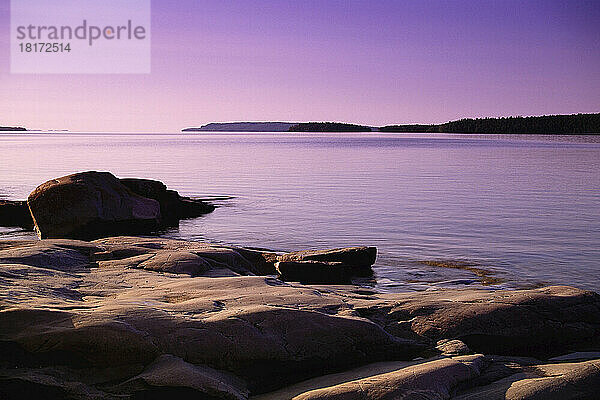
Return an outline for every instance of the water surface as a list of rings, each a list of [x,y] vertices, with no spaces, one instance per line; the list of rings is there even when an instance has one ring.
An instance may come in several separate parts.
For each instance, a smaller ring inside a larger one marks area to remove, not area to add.
[[[40,182],[77,171],[108,170],[120,177],[142,177],[158,179],[183,194],[195,196],[234,195],[235,199],[223,202],[214,213],[198,219],[182,221],[179,228],[161,234],[165,236],[281,250],[362,245],[376,245],[380,251],[375,274],[379,290],[423,289],[442,286],[481,286],[474,272],[423,264],[419,261],[467,264],[498,278],[496,287],[526,287],[541,284],[568,284],[600,291],[600,144],[595,136],[518,136],[419,134],[254,134],[232,133],[155,134],[27,134],[0,134],[0,197],[23,200]],[[0,227],[0,238],[31,237],[30,233]]]

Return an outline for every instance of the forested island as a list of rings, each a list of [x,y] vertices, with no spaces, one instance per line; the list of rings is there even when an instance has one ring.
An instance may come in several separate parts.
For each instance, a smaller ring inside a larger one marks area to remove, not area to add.
[[[522,117],[483,118],[473,119],[463,119],[436,125],[393,125],[381,127],[380,132],[423,132],[456,133],[503,134],[600,134],[600,113],[593,114],[552,115],[544,116]]]
[[[406,133],[444,133],[507,134],[600,134],[600,113],[588,114],[556,115],[521,117],[479,118],[475,119],[467,118],[440,124],[413,124],[391,125],[380,127],[373,127],[355,124],[335,122],[309,122],[303,123],[281,122],[250,122],[210,123],[197,128],[185,128],[182,132],[215,131],[238,132],[375,132]]]
[[[0,126],[0,132],[4,132],[9,131],[7,132],[18,131],[27,131],[27,129],[22,127],[8,127]]]
[[[228,122],[226,123],[211,123],[195,128],[195,127],[183,129],[183,132],[214,131],[245,132],[287,132],[291,126],[295,125],[295,123],[289,122]]]
[[[410,124],[408,125],[391,125],[378,128],[380,132],[405,133],[414,133],[435,132],[439,132],[439,125]]]
[[[299,123],[290,127],[289,130],[291,132],[371,132],[373,129],[367,126],[353,124],[332,122],[311,122],[307,123]]]

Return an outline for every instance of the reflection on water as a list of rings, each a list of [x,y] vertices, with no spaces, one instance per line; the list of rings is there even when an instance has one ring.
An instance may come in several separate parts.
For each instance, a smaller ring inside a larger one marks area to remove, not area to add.
[[[434,263],[449,260],[476,265],[509,287],[536,285],[540,282],[566,284],[600,290],[600,152],[599,136],[529,136],[382,134],[269,134],[200,133],[194,134],[122,135],[106,134],[0,134],[0,193],[11,199],[24,199],[36,185],[51,178],[83,170],[108,170],[121,177],[142,177],[158,179],[187,196],[235,196],[217,201],[222,206],[209,216],[181,222],[179,229],[166,232],[165,236],[283,250],[375,244],[380,250],[375,274],[379,288],[391,290],[418,289],[442,286],[482,285],[476,273],[465,269],[439,267]],[[0,229],[0,238],[31,236],[26,234]]]

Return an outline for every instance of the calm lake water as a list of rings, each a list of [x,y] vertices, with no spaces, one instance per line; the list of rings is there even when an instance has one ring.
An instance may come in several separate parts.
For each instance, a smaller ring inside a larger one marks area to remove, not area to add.
[[[600,148],[599,137],[422,135],[404,134],[277,134],[206,133],[188,134],[68,134],[0,134],[0,197],[23,200],[39,184],[51,178],[85,170],[106,170],[120,177],[143,177],[161,180],[184,195],[199,196],[230,195],[236,198],[218,203],[222,206],[206,217],[181,222],[179,228],[163,232],[162,236],[282,250],[363,245],[375,245],[379,250],[375,280],[363,283],[388,291],[443,287],[527,287],[545,283],[568,284],[600,291]],[[438,262],[453,265],[467,264],[499,279],[496,286],[483,285],[472,271],[439,267]],[[0,238],[30,238],[32,234],[14,229],[0,228]]]

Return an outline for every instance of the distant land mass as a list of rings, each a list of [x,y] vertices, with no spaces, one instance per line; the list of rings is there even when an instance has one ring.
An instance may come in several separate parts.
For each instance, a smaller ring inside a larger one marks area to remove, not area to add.
[[[0,126],[0,131],[27,131],[27,129],[22,127],[8,127]]]
[[[423,132],[456,133],[495,134],[600,134],[600,113],[593,114],[551,115],[543,116],[464,119],[436,125],[391,125],[378,128],[382,132]]]
[[[210,123],[197,128],[189,128],[183,129],[183,132],[214,131],[253,132],[285,132],[297,123],[289,122],[229,122],[227,123]]]
[[[431,124],[432,125],[420,124],[410,124],[406,125],[392,125],[380,127],[379,130],[381,132],[406,133],[418,133],[435,132],[439,132],[439,125],[435,125]]]
[[[303,123],[281,122],[246,122],[210,123],[199,128],[185,128],[183,132],[212,131],[267,132],[372,132],[411,133],[436,133],[513,134],[600,134],[600,113],[583,114],[535,116],[525,117],[520,116],[512,117],[464,119],[438,124],[406,124],[375,127],[354,124],[335,122],[311,122]]]
[[[370,132],[373,130],[371,127],[360,125],[344,123],[332,122],[309,122],[307,123],[299,123],[290,127],[289,130],[291,132]]]

